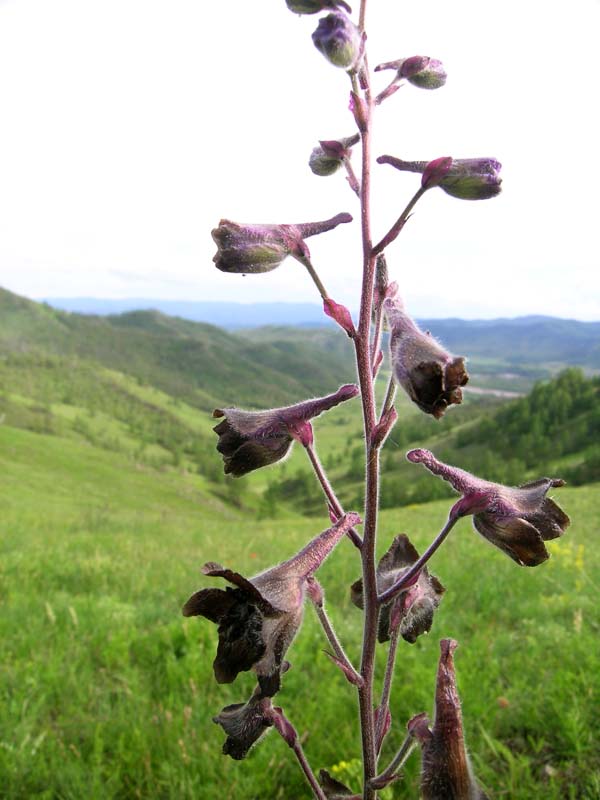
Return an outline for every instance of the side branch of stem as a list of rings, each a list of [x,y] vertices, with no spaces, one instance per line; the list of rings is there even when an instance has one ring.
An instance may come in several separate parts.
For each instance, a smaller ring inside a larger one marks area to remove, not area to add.
[[[398,593],[411,584],[412,580],[426,564],[441,545],[460,517],[450,517],[443,528],[420,558],[403,574],[399,580],[380,595],[378,599],[380,603],[384,603],[394,598]]]

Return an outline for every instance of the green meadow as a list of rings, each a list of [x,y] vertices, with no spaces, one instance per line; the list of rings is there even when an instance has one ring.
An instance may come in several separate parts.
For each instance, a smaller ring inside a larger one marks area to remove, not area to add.
[[[104,318],[62,313],[0,290],[0,797],[9,800],[191,800],[309,798],[308,788],[285,743],[271,731],[241,763],[221,755],[224,732],[210,720],[226,705],[247,700],[255,684],[251,674],[241,674],[232,686],[218,686],[211,673],[218,632],[208,620],[182,617],[180,608],[192,592],[215,583],[199,573],[203,562],[217,560],[249,576],[287,558],[329,524],[321,494],[300,447],[283,463],[237,480],[225,478],[215,446],[213,407],[268,407],[330,392],[355,378],[347,341],[322,330],[263,329],[235,336],[213,327],[148,312]],[[489,479],[515,484],[545,474],[566,477],[570,485],[554,494],[573,520],[564,538],[548,544],[553,558],[535,569],[520,568],[461,522],[430,565],[447,589],[429,635],[400,648],[391,705],[394,725],[382,751],[382,768],[402,740],[408,718],[432,708],[440,637],[457,638],[456,665],[469,747],[476,774],[492,800],[597,800],[600,796],[600,679],[598,589],[599,581],[600,379],[567,370],[510,402],[482,390],[530,390],[534,377],[552,377],[565,363],[534,362],[532,353],[514,345],[522,364],[499,360],[498,349],[483,349],[485,336],[470,337],[479,362],[470,384],[480,389],[438,423],[422,414],[400,394],[396,403],[401,418],[383,448],[379,551],[383,554],[393,536],[404,531],[421,551],[442,527],[452,499],[447,487],[404,458],[407,449],[420,445]],[[287,656],[292,663],[276,700],[297,727],[310,763],[358,789],[360,747],[355,692],[322,652],[328,646],[309,606],[302,629]],[[363,449],[359,403],[354,399],[315,421],[318,452],[347,510],[362,511]],[[361,615],[350,603],[349,588],[360,572],[356,549],[344,540],[319,572],[330,614],[352,660],[359,662]],[[384,800],[417,798],[419,759],[415,753],[406,765],[403,778],[382,793]],[[578,337],[561,329],[561,345],[583,353]],[[557,341],[544,339],[544,354],[556,351]],[[388,645],[378,655],[381,679]]]
[[[81,442],[0,425],[1,513],[0,527],[0,669],[3,700],[0,710],[0,795],[9,798],[99,798],[302,798],[310,795],[285,744],[272,732],[239,764],[220,754],[224,733],[210,718],[225,705],[247,699],[253,687],[252,676],[244,673],[232,686],[218,686],[211,675],[217,629],[206,620],[182,618],[180,608],[191,592],[211,582],[198,573],[202,562],[215,559],[251,575],[286,557],[328,524],[325,516],[258,519],[207,494],[200,477],[185,470],[156,470]],[[600,797],[598,628],[597,591],[600,569],[597,543],[598,485],[560,489],[559,499],[574,521],[563,539],[550,544],[552,559],[536,569],[520,568],[477,536],[465,520],[431,563],[447,589],[430,635],[400,649],[392,701],[393,727],[382,754],[383,765],[401,739],[409,716],[432,708],[439,638],[451,636],[460,642],[456,663],[472,764],[492,798],[590,798]],[[292,664],[277,699],[301,733],[306,753],[315,768],[326,768],[350,785],[360,769],[354,691],[321,651],[327,646],[309,607],[304,624],[288,655]],[[360,573],[355,549],[344,540],[320,572],[331,615],[352,658],[359,659],[360,613],[349,603],[349,585]],[[405,530],[422,549],[444,522],[448,500],[385,511],[381,515],[380,551],[394,534]],[[388,798],[417,797],[418,756],[413,754],[400,781],[382,795]]]

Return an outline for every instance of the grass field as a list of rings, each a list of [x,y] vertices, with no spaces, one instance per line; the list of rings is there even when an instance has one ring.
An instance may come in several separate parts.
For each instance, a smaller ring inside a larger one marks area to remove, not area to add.
[[[201,476],[137,467],[124,455],[100,450],[82,442],[0,426],[0,600],[3,612],[0,618],[0,796],[14,800],[47,799],[188,798],[301,798],[310,796],[285,744],[272,732],[240,764],[220,754],[224,734],[210,719],[226,704],[247,699],[255,682],[245,673],[231,686],[218,686],[211,677],[217,630],[206,620],[182,618],[180,608],[191,592],[211,582],[198,574],[203,561],[215,559],[251,575],[293,553],[306,539],[328,525],[325,518],[248,519],[204,491]],[[533,570],[518,567],[461,523],[431,565],[447,589],[430,635],[400,649],[392,705],[394,726],[384,749],[383,764],[400,738],[407,719],[418,711],[431,711],[439,639],[450,635],[460,642],[456,663],[469,747],[478,777],[493,798],[514,800],[600,798],[600,698],[597,521],[600,509],[597,485],[557,492],[574,522],[563,539],[550,545],[552,560]],[[357,774],[359,749],[354,692],[321,652],[326,645],[309,607],[303,628],[288,655],[293,665],[277,699],[303,736],[305,751],[315,769],[326,767],[347,783]],[[360,573],[352,545],[343,541],[318,576],[326,588],[330,613],[351,657],[357,661],[360,638],[359,612],[349,603],[349,585]],[[444,522],[448,501],[387,511],[381,517],[380,550],[385,550],[392,535],[405,530],[421,550]],[[402,780],[384,794],[384,798],[416,798],[418,757],[411,757]]]

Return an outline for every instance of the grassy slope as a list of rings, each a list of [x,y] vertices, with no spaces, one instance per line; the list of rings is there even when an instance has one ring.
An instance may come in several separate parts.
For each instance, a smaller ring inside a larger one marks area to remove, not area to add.
[[[122,372],[203,409],[209,409],[219,405],[282,406],[312,394],[324,394],[351,380],[354,374],[349,350],[342,359],[339,352],[320,351],[317,360],[313,349],[300,340],[295,342],[255,343],[244,337],[235,336],[213,326],[168,317],[157,312],[136,312],[116,317],[94,317],[57,311],[0,289],[0,354],[8,354],[15,358],[29,352],[79,359]]]
[[[220,798],[225,784],[228,796],[243,798],[309,796],[283,743],[273,734],[252,752],[249,762],[239,764],[219,755],[223,734],[209,719],[225,704],[244,700],[254,683],[246,674],[232,686],[217,686],[210,673],[217,632],[209,622],[179,617],[180,605],[202,582],[197,570],[204,560],[217,559],[252,574],[283,558],[326,524],[323,518],[254,522],[221,505],[190,475],[133,468],[129,460],[79,442],[0,426],[0,544],[0,672],[4,698],[0,711],[0,784],[5,797],[20,798]],[[597,702],[600,678],[597,662],[598,614],[594,588],[600,576],[600,557],[595,546],[598,486],[560,490],[560,501],[573,517],[573,526],[564,539],[551,545],[555,557],[534,571],[519,568],[480,539],[463,523],[435,559],[433,570],[448,588],[430,636],[401,649],[392,706],[398,738],[408,716],[431,708],[438,638],[451,635],[461,642],[456,661],[470,747],[477,772],[493,798],[596,798],[600,793]],[[311,731],[304,748],[316,767],[335,767],[341,779],[350,778],[358,755],[353,692],[321,653],[324,643],[309,609],[303,629],[290,654],[293,666],[278,697],[301,732]],[[358,613],[348,603],[348,585],[358,574],[357,557],[349,544],[343,542],[320,576],[327,590],[330,611],[353,659],[357,657],[360,639]],[[382,513],[381,550],[394,534],[404,529],[421,549],[443,521],[448,502]],[[415,797],[416,757],[412,757],[402,781],[386,796],[398,798]],[[323,679],[328,683],[320,700],[316,688]]]

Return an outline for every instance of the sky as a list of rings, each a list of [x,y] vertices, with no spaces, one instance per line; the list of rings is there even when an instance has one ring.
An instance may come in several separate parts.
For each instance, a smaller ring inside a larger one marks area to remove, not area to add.
[[[251,224],[321,220],[346,210],[356,221],[309,241],[313,262],[332,298],[353,308],[358,306],[361,264],[358,203],[341,174],[318,178],[307,169],[308,156],[319,139],[339,138],[355,132],[348,106],[349,77],[325,61],[310,39],[319,17],[293,15],[282,0],[202,2],[198,0],[0,0],[0,286],[35,299],[50,297],[146,298],[256,302],[319,302],[305,269],[291,258],[272,273],[244,277],[220,273],[211,261],[216,249],[209,233],[222,217]],[[597,68],[600,0],[427,0],[368,0],[367,24],[370,65],[416,54],[440,58],[449,74],[446,86],[430,93],[407,85],[378,109],[374,124],[374,155],[388,153],[406,159],[491,156],[503,162],[503,193],[483,203],[459,201],[438,190],[427,192],[398,240],[388,250],[388,264],[410,311],[418,316],[480,318],[541,314],[600,320],[600,275],[597,236],[600,173]],[[373,228],[376,241],[386,232],[418,186],[419,177],[376,165],[373,171]],[[379,91],[389,79],[386,72],[375,75],[374,88]]]

